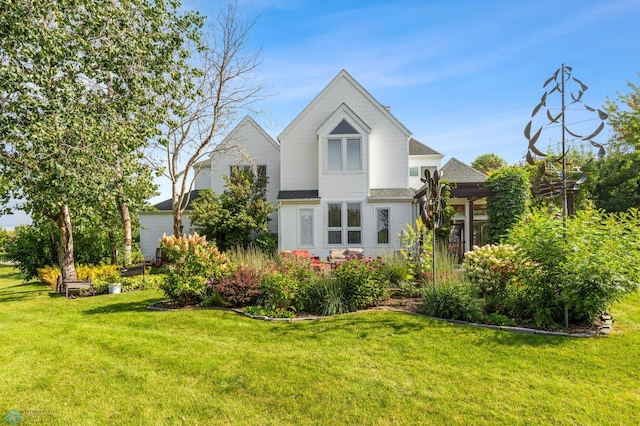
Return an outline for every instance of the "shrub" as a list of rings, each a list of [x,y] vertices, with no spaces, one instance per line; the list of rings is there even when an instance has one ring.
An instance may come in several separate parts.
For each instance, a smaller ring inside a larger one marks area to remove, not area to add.
[[[411,269],[407,261],[404,257],[397,255],[386,257],[382,260],[382,265],[380,271],[381,276],[388,282],[390,287],[401,288],[407,281],[411,281],[413,277],[412,276]]]
[[[572,218],[567,219],[567,226],[564,230],[562,218],[556,218],[542,211],[536,211],[510,230],[508,242],[517,245],[524,255],[539,265],[539,273],[530,276],[526,283],[525,294],[531,310],[537,314],[536,322],[563,323],[563,307],[567,307],[571,322],[589,322],[626,294],[636,290],[640,281],[640,248],[637,243],[640,238],[640,215],[635,209],[624,213],[610,214],[592,210],[581,210]]]
[[[205,237],[195,234],[191,236],[173,237],[164,235],[159,245],[169,261],[169,272],[164,279],[160,287],[167,297],[184,305],[190,305],[197,304],[203,301],[207,292],[205,281],[209,280],[219,281],[232,271],[232,266],[224,254],[220,253],[214,244],[209,244]]]
[[[348,309],[352,311],[372,306],[385,298],[388,285],[381,272],[382,264],[380,260],[370,260],[348,259],[334,270],[334,276],[338,283],[344,288],[345,294],[345,298]]]
[[[482,322],[484,318],[483,308],[478,297],[478,288],[472,284],[453,280],[448,280],[437,286],[435,290],[425,290],[423,296],[422,302],[418,310],[421,313],[430,316],[439,318],[459,320],[474,322]]]
[[[219,281],[211,279],[206,281],[206,285],[217,293],[230,305],[234,307],[244,307],[256,301],[257,297],[261,294],[260,287],[260,281],[258,272],[249,266],[239,265],[236,270],[229,275],[224,277]]]
[[[520,217],[526,213],[531,200],[530,182],[526,170],[520,167],[515,166],[513,167],[505,167],[492,173],[487,180],[487,186],[493,191],[493,195],[489,196],[487,200],[487,212],[489,219],[486,230],[487,234],[487,241],[491,243],[498,243],[505,237],[509,229],[517,223]]]
[[[348,312],[348,307],[346,301],[344,286],[336,279],[330,276],[319,276],[314,279],[309,291],[309,304],[308,308],[309,312],[319,315],[326,316],[336,315]]]
[[[294,312],[304,309],[304,302],[307,295],[303,292],[304,287],[297,279],[287,274],[280,271],[274,271],[264,276],[261,282],[260,287],[261,294],[258,299],[258,303],[265,308],[273,310],[288,310]]]
[[[245,313],[255,316],[264,316],[272,318],[292,318],[295,316],[294,312],[284,309],[270,308],[262,306],[249,306],[244,309]]]

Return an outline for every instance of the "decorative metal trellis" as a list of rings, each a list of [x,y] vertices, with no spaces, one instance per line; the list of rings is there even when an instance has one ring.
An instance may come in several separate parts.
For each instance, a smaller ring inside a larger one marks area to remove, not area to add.
[[[562,215],[565,228],[568,209],[568,194],[572,196],[579,186],[586,181],[587,177],[584,169],[594,159],[589,159],[583,166],[568,168],[567,157],[569,150],[567,134],[582,141],[588,142],[594,147],[598,149],[597,156],[601,158],[605,155],[604,146],[593,139],[602,132],[608,116],[605,112],[582,103],[583,96],[588,88],[583,82],[572,76],[572,67],[562,64],[544,84],[542,88],[548,88],[542,96],[540,101],[532,111],[531,119],[524,129],[524,134],[528,141],[528,147],[526,158],[529,164],[536,165],[536,157],[546,158],[546,154],[536,147],[544,128],[559,125],[561,129],[561,148],[560,157],[554,161],[541,161],[538,166],[541,179],[539,186],[533,190],[535,194],[542,197],[562,197]],[[588,113],[596,113],[600,122],[596,129],[589,134],[583,135],[571,129],[566,121],[568,109],[572,104],[582,104]],[[547,106],[549,96],[557,92],[561,96],[561,110],[556,114],[552,113],[552,109]],[[536,132],[532,133],[533,118],[544,109],[546,113],[547,123],[539,128]],[[567,85],[570,81],[579,87],[577,93],[568,89]],[[572,100],[567,103],[567,93]]]

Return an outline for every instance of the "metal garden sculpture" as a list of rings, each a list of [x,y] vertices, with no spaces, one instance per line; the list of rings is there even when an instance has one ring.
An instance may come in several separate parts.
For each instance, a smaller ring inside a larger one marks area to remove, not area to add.
[[[580,167],[568,168],[567,157],[569,150],[567,134],[579,140],[589,142],[593,147],[598,148],[597,156],[601,158],[606,154],[603,145],[593,140],[604,129],[607,114],[601,110],[582,104],[589,115],[596,112],[600,123],[596,129],[589,134],[585,135],[580,134],[570,128],[566,121],[567,110],[574,104],[582,103],[582,98],[588,87],[581,81],[571,75],[572,67],[562,64],[551,77],[545,81],[543,88],[549,88],[543,94],[539,104],[533,109],[529,123],[525,127],[524,134],[528,141],[527,162],[532,165],[536,165],[536,157],[547,157],[547,155],[535,146],[540,138],[543,128],[560,125],[561,131],[561,148],[560,157],[554,161],[540,161],[539,170],[542,180],[540,187],[535,189],[536,195],[546,197],[562,196],[562,215],[565,228],[568,208],[567,195],[570,190],[572,195],[577,189],[579,185],[585,182],[587,178],[584,168],[592,159]],[[532,126],[534,117],[545,108],[548,122],[532,134]],[[547,106],[548,97],[556,92],[561,96],[561,107],[558,113],[553,113],[551,108]],[[579,87],[576,93],[567,90],[567,84],[570,80]],[[572,99],[567,103],[567,95]],[[592,119],[578,121],[580,122],[591,121]]]
[[[446,201],[442,197],[442,191],[445,185],[441,180],[443,176],[443,171],[436,169],[432,176],[429,170],[425,170],[424,177],[420,179],[425,184],[424,188],[415,194],[414,198],[418,200],[421,221],[428,229],[432,231],[432,268],[433,286],[435,292],[436,286],[436,235],[435,230],[441,227],[444,221],[446,205]]]

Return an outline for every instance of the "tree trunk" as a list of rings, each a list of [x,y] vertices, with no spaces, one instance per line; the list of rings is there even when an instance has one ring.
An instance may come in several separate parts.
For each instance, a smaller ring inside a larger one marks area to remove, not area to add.
[[[57,251],[58,251],[58,259],[63,281],[72,281],[77,280],[77,276],[74,263],[74,253],[72,227],[68,205],[64,205],[58,214],[56,220],[60,234],[60,238]]]
[[[124,247],[123,248],[123,260],[124,266],[130,265],[132,257],[132,237],[131,220],[130,211],[128,205],[121,200],[123,199],[119,197],[118,201],[118,205],[122,222],[123,228],[124,239],[123,240]],[[122,187],[120,186],[118,191],[123,191]]]
[[[173,233],[175,237],[179,237],[183,235],[183,229],[184,227],[182,219],[182,212],[174,210],[174,226]]]

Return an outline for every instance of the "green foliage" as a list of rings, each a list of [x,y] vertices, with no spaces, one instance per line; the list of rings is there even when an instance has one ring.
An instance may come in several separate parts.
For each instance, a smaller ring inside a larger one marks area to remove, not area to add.
[[[370,260],[348,259],[336,268],[333,274],[334,278],[344,290],[345,300],[347,306],[350,311],[353,311],[373,306],[385,298],[387,294],[388,284],[381,271],[382,267],[382,262],[378,260]]]
[[[526,213],[531,198],[530,187],[527,172],[523,169],[519,167],[506,167],[492,173],[487,180],[487,186],[494,192],[487,200],[487,215],[490,217],[487,225],[487,243],[497,243],[505,236],[510,228],[517,222],[519,217]]]
[[[262,316],[272,318],[291,318],[295,317],[295,313],[289,310],[281,308],[274,308],[262,306],[258,305],[259,306],[249,306],[244,309],[244,312],[250,315],[257,316]]]
[[[494,153],[485,153],[487,154],[482,154],[475,158],[471,164],[472,167],[486,174],[490,174],[495,171],[500,169],[508,165],[506,161],[501,157]]]
[[[268,224],[269,216],[274,210],[273,205],[266,200],[266,185],[252,173],[244,173],[235,171],[230,178],[224,175],[227,188],[222,194],[216,195],[213,191],[207,190],[201,191],[200,196],[193,204],[191,219],[192,223],[200,233],[215,241],[221,250],[227,250],[235,246],[248,247],[252,242],[252,235],[257,233],[260,237],[256,243],[268,250],[273,249],[274,241],[268,238]]]
[[[269,310],[298,312],[304,308],[306,297],[306,284],[287,274],[280,271],[274,271],[264,276],[260,284],[261,295],[258,299],[258,304]]]
[[[346,300],[346,295],[345,288],[340,281],[329,275],[320,275],[314,279],[309,290],[309,304],[308,308],[309,312],[319,315],[326,316],[338,315],[349,311]]]
[[[5,242],[2,260],[14,262],[26,281],[36,277],[38,273],[38,269],[47,266],[51,266],[57,264],[57,255],[56,248],[57,234],[51,225],[47,224],[39,227],[34,225],[26,225],[17,227],[14,234]]]
[[[389,256],[383,258],[379,273],[385,280],[389,283],[390,287],[394,287],[398,288],[403,286],[407,281],[411,281],[412,279],[411,269],[406,259],[400,255],[395,255]]]
[[[163,236],[160,242],[160,247],[169,260],[170,269],[159,288],[164,291],[166,296],[184,305],[194,305],[202,302],[207,294],[206,280],[219,281],[232,272],[232,265],[224,254],[220,253],[214,244],[209,244],[205,237],[196,234],[189,236],[173,237]]]
[[[5,243],[4,248],[5,252],[1,258],[5,260],[15,262],[17,267],[22,273],[26,280],[37,277],[37,269],[58,264],[57,246],[59,239],[58,229],[48,221],[27,225],[19,226],[11,237]],[[109,243],[104,233],[97,232],[97,227],[81,227],[74,237],[77,264],[99,264],[108,262],[110,257]]]
[[[606,156],[597,162],[597,168],[599,175],[593,191],[596,206],[610,212],[618,212],[625,211],[631,208],[640,208],[640,87],[629,82],[630,93],[618,96],[617,102],[609,101],[607,105],[607,111],[609,115],[609,123],[615,132],[608,145]]]
[[[426,272],[431,269],[431,259],[433,248],[431,241],[432,234],[419,217],[413,225],[407,224],[404,230],[399,234],[400,244],[400,254],[407,262],[410,268],[410,272],[414,280],[421,280]]]
[[[479,297],[484,299],[487,312],[508,314],[520,318],[528,318],[532,314],[524,302],[524,294],[527,290],[527,283],[531,284],[531,276],[540,275],[534,264],[526,259],[518,250],[516,246],[505,244],[499,245],[486,245],[482,247],[474,247],[473,251],[466,253],[461,271],[466,280],[479,289]]]
[[[540,267],[529,277],[525,294],[527,304],[541,316],[558,323],[562,323],[562,310],[565,305],[569,308],[570,320],[578,323],[592,320],[625,295],[636,290],[640,281],[640,249],[637,242],[640,238],[640,217],[637,210],[614,214],[609,214],[593,210],[581,210],[566,223],[568,229],[564,230],[561,218],[553,217],[541,211],[534,212],[511,230],[507,241],[518,246],[524,256]]]
[[[78,222],[86,218],[102,223],[116,204],[114,193],[119,195],[118,203],[138,200],[139,193],[146,194],[151,173],[137,161],[148,141],[157,135],[159,126],[166,121],[167,105],[161,99],[176,95],[176,80],[185,66],[181,51],[187,38],[196,39],[203,20],[196,14],[180,14],[177,2],[159,2],[147,0],[129,0],[125,2],[101,2],[62,0],[51,2],[2,2],[0,8],[3,24],[0,28],[0,48],[3,101],[0,107],[0,171],[11,183],[11,196],[23,200],[24,209],[35,218],[51,220],[60,230],[59,259],[63,272],[74,275],[73,228],[69,211]],[[131,182],[137,182],[146,175],[142,185],[134,185],[137,192],[129,191]],[[131,164],[122,158],[136,159]]]
[[[459,320],[473,322],[482,322],[484,318],[483,308],[478,297],[478,289],[473,285],[456,280],[448,280],[439,284],[435,290],[429,289],[424,291],[422,301],[418,311],[425,315],[440,318]]]

